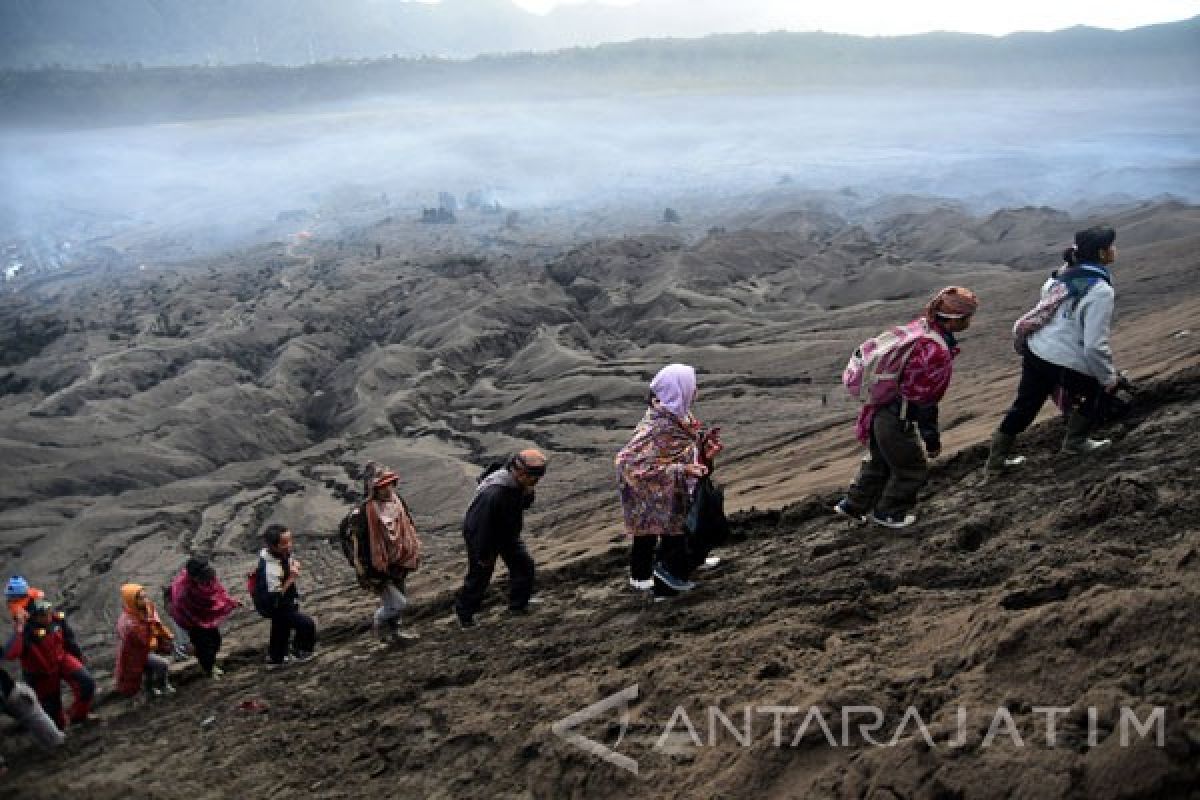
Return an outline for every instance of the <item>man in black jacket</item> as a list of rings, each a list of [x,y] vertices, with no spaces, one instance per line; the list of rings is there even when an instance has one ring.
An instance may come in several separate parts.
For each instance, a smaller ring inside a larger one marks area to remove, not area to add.
[[[492,576],[497,557],[504,561],[510,576],[509,610],[519,613],[527,610],[534,587],[534,563],[521,538],[524,511],[534,501],[534,488],[546,471],[546,456],[537,450],[524,450],[510,458],[506,464],[485,471],[464,519],[463,532],[468,558],[468,572],[455,604],[455,610],[460,626],[470,628],[476,625],[474,615],[478,612]]]

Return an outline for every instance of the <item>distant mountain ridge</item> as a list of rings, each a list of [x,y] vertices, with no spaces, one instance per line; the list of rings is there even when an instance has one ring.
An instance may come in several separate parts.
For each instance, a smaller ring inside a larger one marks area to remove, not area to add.
[[[695,39],[654,39],[551,52],[482,56],[465,61],[429,58],[325,62],[301,67],[261,64],[220,67],[148,67],[124,65],[96,70],[57,68],[0,71],[0,101],[9,122],[84,124],[134,123],[276,111],[376,95],[430,92],[505,97],[602,95],[668,91],[693,92],[889,90],[1061,90],[1087,92],[1098,87],[1200,89],[1200,19],[1123,31],[1087,28],[996,37],[949,33],[874,38],[822,33],[727,34]]]
[[[435,4],[402,0],[341,0],[337,4],[319,0],[87,0],[0,0],[0,67],[21,69],[53,65],[84,68],[115,64],[165,66],[263,63],[295,65],[343,59],[438,57],[467,58],[482,54],[550,50],[643,38],[698,37],[709,33],[763,30],[762,18],[734,13],[724,4],[692,0],[649,0],[624,8],[591,3],[561,7],[546,15],[528,13],[508,0],[444,0]],[[1200,44],[1193,25],[1192,46]]]

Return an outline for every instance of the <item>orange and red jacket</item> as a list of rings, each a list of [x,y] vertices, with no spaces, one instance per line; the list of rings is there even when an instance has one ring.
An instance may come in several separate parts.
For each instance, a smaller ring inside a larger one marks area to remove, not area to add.
[[[65,615],[59,610],[52,613],[50,624],[43,627],[30,620],[26,621],[23,631],[14,634],[5,648],[4,655],[5,660],[19,660],[23,671],[30,682],[49,676],[58,676],[72,673],[83,667],[84,659],[73,632],[65,620]]]

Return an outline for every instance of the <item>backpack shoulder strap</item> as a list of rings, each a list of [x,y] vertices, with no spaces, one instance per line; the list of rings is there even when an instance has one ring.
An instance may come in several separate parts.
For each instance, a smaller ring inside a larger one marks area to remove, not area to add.
[[[929,321],[922,319],[922,326],[924,333],[923,338],[927,338],[933,341],[942,349],[948,351],[950,348],[942,333],[927,322]],[[912,352],[910,347],[909,353]]]

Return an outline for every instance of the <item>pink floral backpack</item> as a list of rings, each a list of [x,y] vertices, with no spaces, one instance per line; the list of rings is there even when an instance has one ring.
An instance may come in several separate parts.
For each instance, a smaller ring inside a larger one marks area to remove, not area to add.
[[[1056,281],[1036,306],[1024,314],[1015,321],[1012,331],[1014,349],[1019,354],[1023,354],[1026,348],[1026,342],[1031,335],[1046,326],[1053,318],[1070,293],[1067,284],[1060,281]]]
[[[920,339],[927,338],[935,342],[944,349],[949,349],[944,337],[931,327],[923,316],[903,326],[897,326],[863,342],[853,353],[843,372],[842,382],[850,396],[858,400],[865,405],[885,405],[900,395],[899,387],[902,374],[915,345]]]

